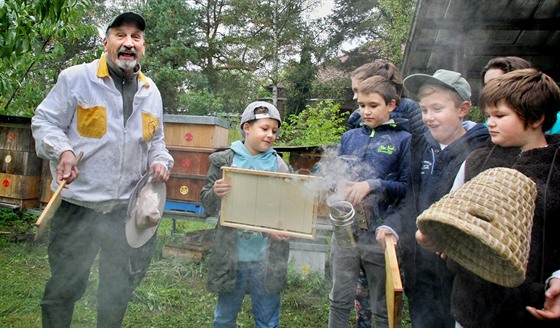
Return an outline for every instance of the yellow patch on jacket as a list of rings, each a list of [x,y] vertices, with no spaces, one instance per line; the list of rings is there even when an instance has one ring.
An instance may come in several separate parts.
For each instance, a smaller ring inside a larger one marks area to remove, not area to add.
[[[143,137],[146,143],[149,143],[153,138],[154,137],[159,125],[159,119],[153,115],[149,113],[145,112],[142,112],[142,129]]]
[[[101,138],[106,134],[107,130],[107,109],[103,106],[97,106],[86,108],[78,105],[77,110],[77,130],[81,137],[96,138]]]

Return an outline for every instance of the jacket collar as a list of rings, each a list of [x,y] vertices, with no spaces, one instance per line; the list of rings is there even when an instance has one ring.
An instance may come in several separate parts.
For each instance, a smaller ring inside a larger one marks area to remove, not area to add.
[[[105,78],[110,77],[108,65],[105,53],[103,53],[100,59],[100,60],[97,72],[97,77],[101,78]],[[138,73],[138,80],[142,83],[144,87],[148,88],[151,86],[150,85],[147,79],[144,74],[140,71]]]

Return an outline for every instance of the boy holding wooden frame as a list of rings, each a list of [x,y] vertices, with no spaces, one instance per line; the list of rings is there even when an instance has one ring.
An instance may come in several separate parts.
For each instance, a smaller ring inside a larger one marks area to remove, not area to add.
[[[208,289],[219,294],[214,314],[213,328],[235,327],[238,313],[241,308],[246,291],[251,295],[255,327],[279,327],[280,293],[286,287],[289,250],[288,237],[284,235],[237,229],[218,224],[215,238],[209,262]],[[232,185],[223,178],[221,168],[225,166],[273,172],[288,172],[288,166],[272,147],[282,121],[278,110],[271,104],[260,101],[249,104],[242,114],[240,129],[244,139],[233,142],[229,149],[211,154],[209,158],[211,163],[207,176],[205,185],[201,191],[201,201],[207,213],[218,216],[222,198],[232,190]]]

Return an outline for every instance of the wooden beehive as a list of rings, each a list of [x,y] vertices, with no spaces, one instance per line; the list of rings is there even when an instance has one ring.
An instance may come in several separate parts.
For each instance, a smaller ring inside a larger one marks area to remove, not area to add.
[[[49,160],[43,160],[41,175],[40,201],[41,205],[46,205],[51,198],[54,192],[51,190],[52,176],[49,166]]]
[[[0,153],[1,173],[11,174],[25,176],[36,176],[41,175],[41,165],[42,161],[37,157],[34,151],[22,151],[7,149],[0,149]]]
[[[175,162],[171,172],[173,174],[206,175],[210,166],[209,155],[216,150],[209,148],[178,147],[168,146],[168,149]]]
[[[164,117],[164,126],[165,142],[167,146],[210,148],[218,148],[228,146],[229,123],[216,117],[208,116],[178,115],[172,115],[166,114]]]
[[[31,122],[30,118],[6,116],[0,116],[0,202],[12,207],[23,208],[37,207],[39,203],[40,185],[40,181],[42,162],[36,155],[35,150],[35,143],[32,135],[30,126]]]
[[[200,203],[200,193],[204,184],[205,180],[205,176],[199,175],[172,174],[166,184],[167,188],[167,200],[178,201],[193,203]]]
[[[170,178],[167,183],[167,200],[196,204],[200,203],[200,192],[204,184],[206,175],[210,165],[208,157],[217,149],[228,146],[229,123],[216,117],[208,116],[178,115],[166,115],[164,117],[164,132],[166,145],[175,162]]]

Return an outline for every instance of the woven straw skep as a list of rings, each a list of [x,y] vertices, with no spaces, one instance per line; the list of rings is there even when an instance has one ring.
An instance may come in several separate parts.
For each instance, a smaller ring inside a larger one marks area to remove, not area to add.
[[[434,237],[444,245],[443,252],[462,266],[485,280],[507,287],[515,287],[524,282],[528,262],[533,214],[537,192],[535,183],[517,170],[506,168],[492,168],[481,173],[461,187],[443,197],[420,215],[417,220],[418,229],[423,233]]]

